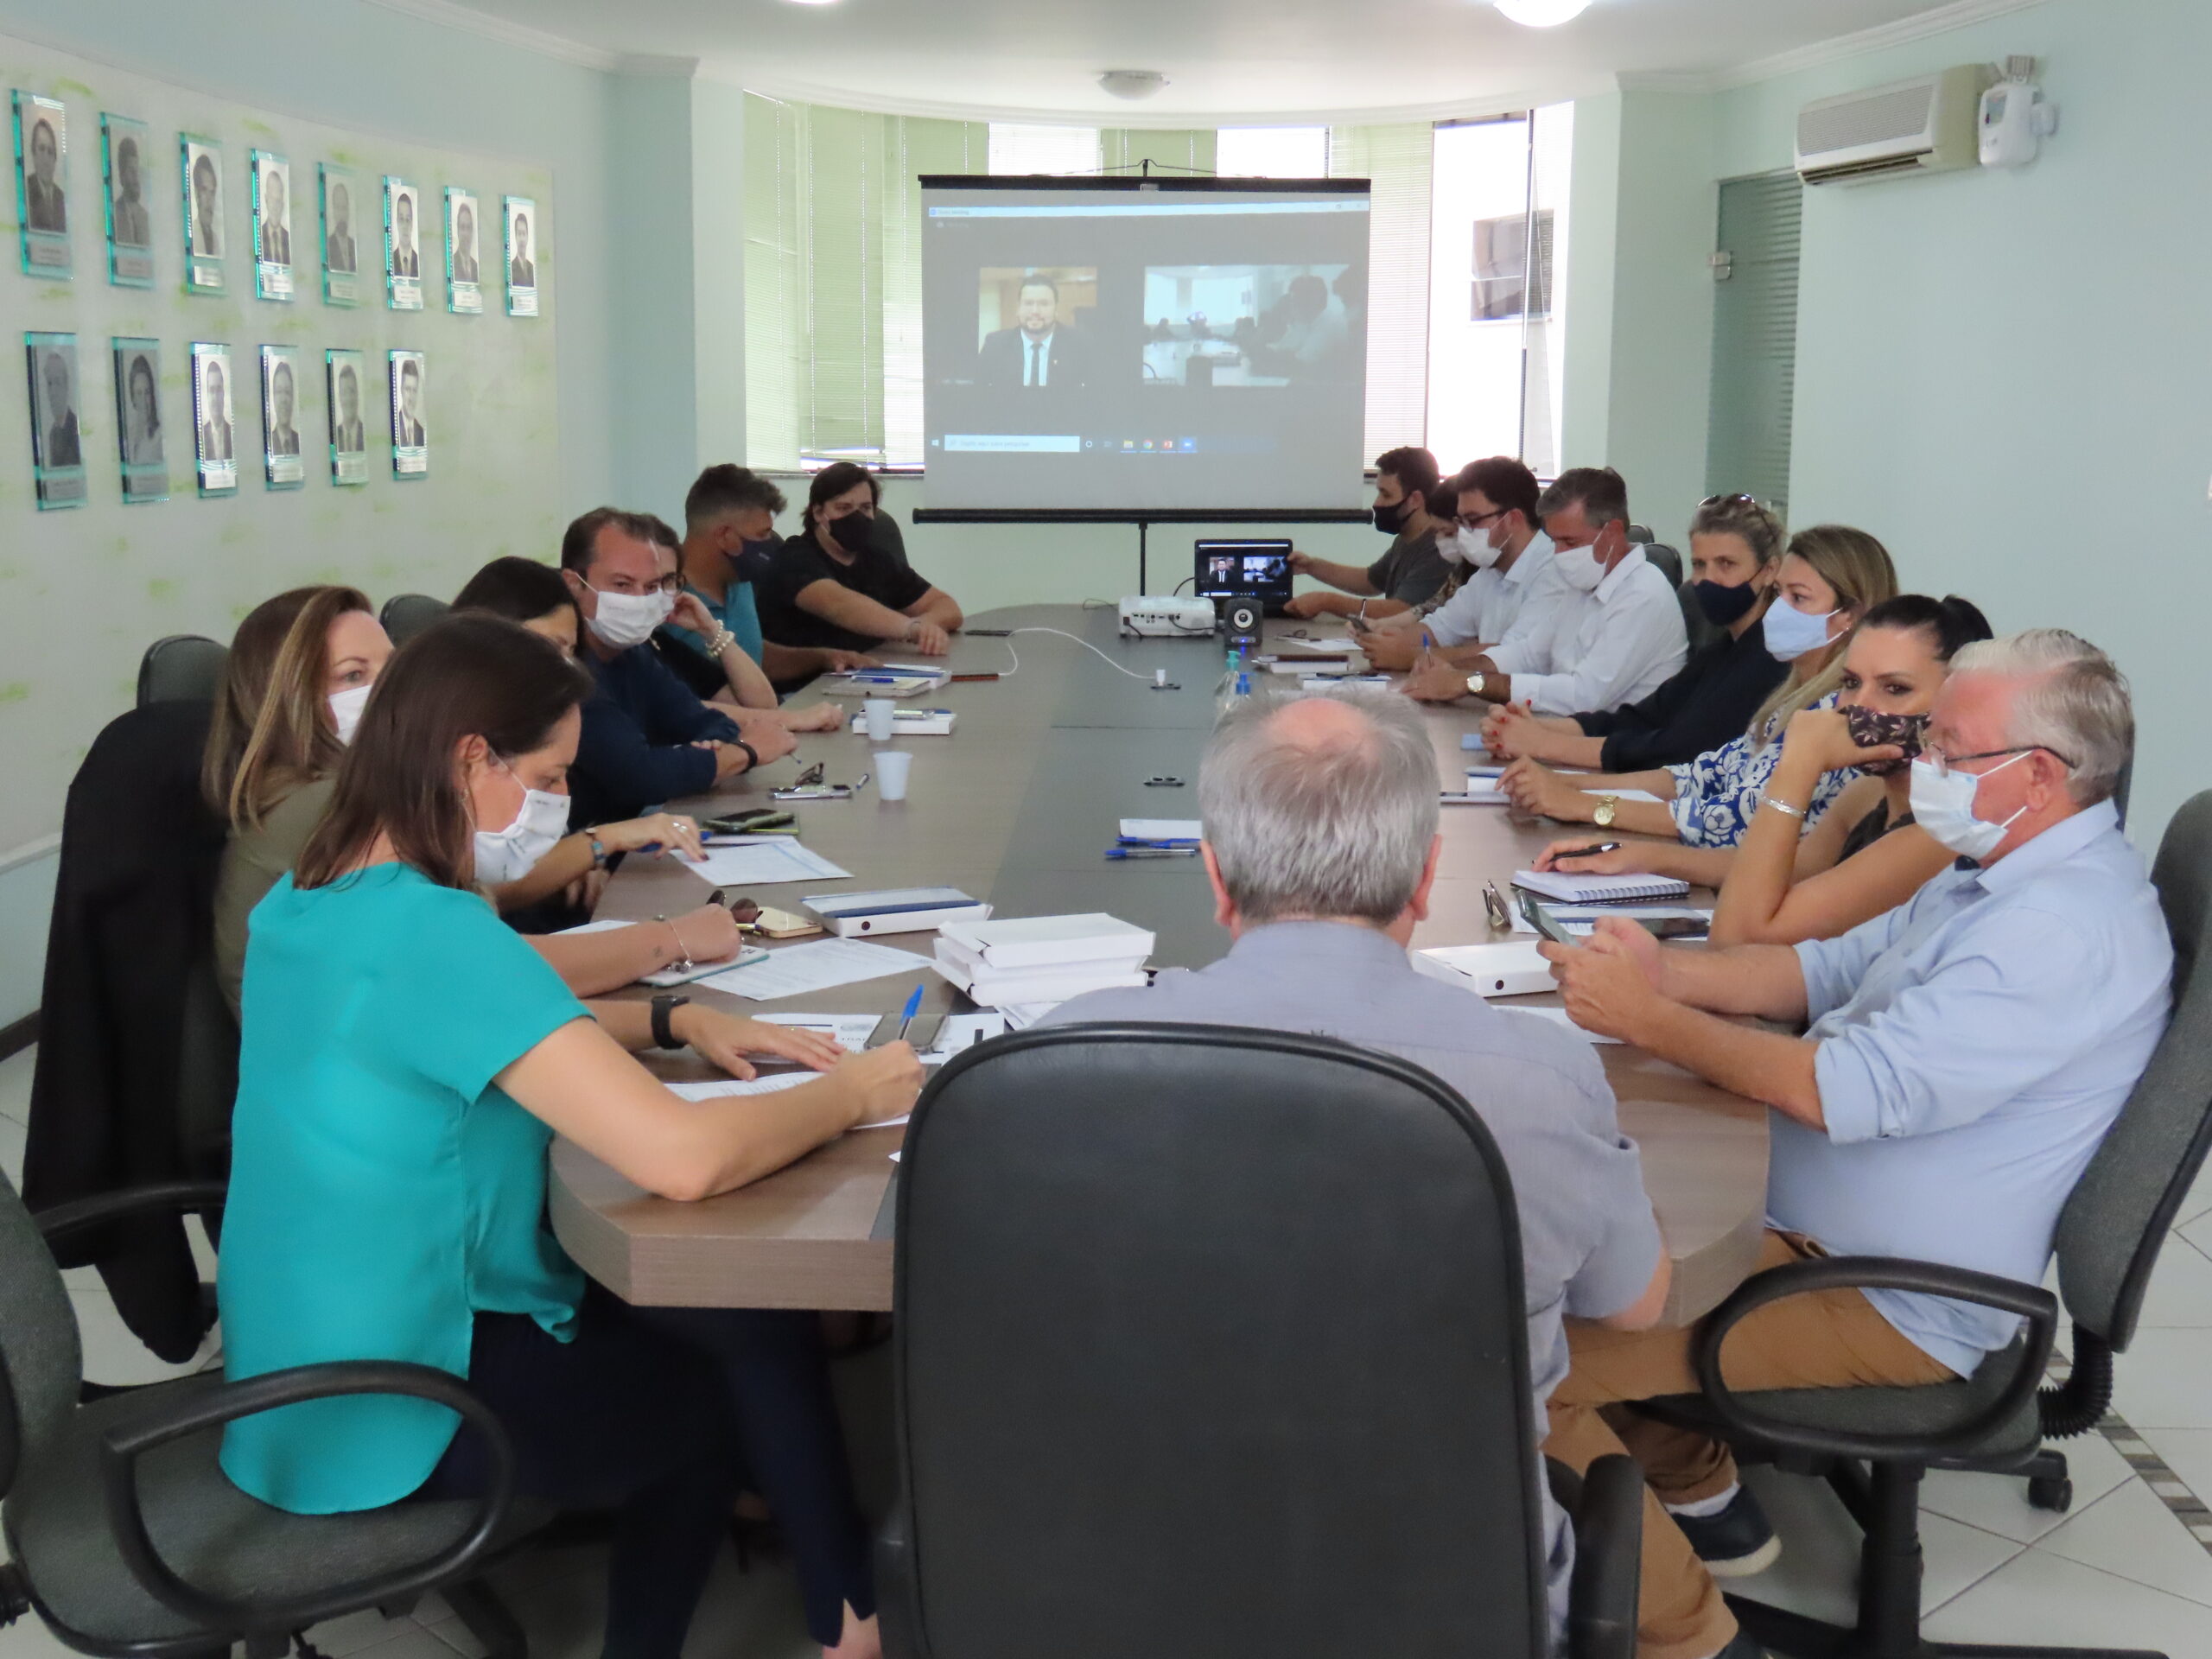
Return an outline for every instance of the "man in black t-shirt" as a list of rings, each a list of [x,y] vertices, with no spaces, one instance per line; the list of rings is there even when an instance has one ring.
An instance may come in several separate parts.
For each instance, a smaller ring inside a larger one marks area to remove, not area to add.
[[[1299,550],[1291,556],[1292,569],[1340,591],[1333,594],[1311,590],[1296,594],[1285,607],[1287,615],[1308,619],[1325,614],[1376,620],[1414,608],[1442,587],[1450,571],[1436,548],[1438,534],[1447,527],[1430,512],[1431,498],[1440,488],[1440,474],[1433,455],[1425,448],[1405,447],[1389,451],[1377,459],[1374,527],[1394,538],[1383,556],[1366,567],[1323,560]]]
[[[885,550],[873,524],[874,493],[866,469],[841,462],[816,475],[800,532],[786,540],[753,586],[764,639],[792,647],[872,652],[887,645],[901,645],[920,655],[944,655],[963,618],[957,602]]]

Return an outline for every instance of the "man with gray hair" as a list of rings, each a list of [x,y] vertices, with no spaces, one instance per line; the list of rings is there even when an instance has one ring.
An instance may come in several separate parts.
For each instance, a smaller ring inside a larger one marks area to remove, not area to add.
[[[2127,684],[2108,657],[2069,632],[2041,629],[1961,650],[1935,705],[1910,785],[1915,822],[1960,859],[1904,906],[1835,939],[1695,952],[1661,948],[1643,929],[1606,921],[1583,949],[1546,945],[1573,1019],[1770,1105],[1772,1130],[1764,1267],[1825,1254],[1923,1260],[2039,1284],[2061,1209],[2146,1065],[2169,1019],[2172,950],[2157,899],[2109,798],[2133,746]],[[1713,1579],[1759,1572],[1779,1553],[1776,1540],[1719,1444],[1647,1420],[1599,1415],[1617,1402],[1695,1391],[1687,1332],[1619,1333],[1573,1330],[1573,1370],[1556,1394],[1548,1452],[1576,1467],[1625,1444],[1641,1461],[1658,1503],[1647,1503],[1638,1652],[1645,1659],[1699,1659],[1723,1649],[1736,1630]],[[1731,1386],[1748,1389],[1937,1383],[1967,1376],[2013,1338],[2018,1321],[1991,1310],[1913,1293],[1839,1290],[1772,1303],[1734,1328],[1723,1366]],[[1720,1014],[1809,1023],[1801,1037],[1731,1022]],[[1802,817],[1804,803],[1765,799],[1762,809]]]
[[[1291,700],[1255,697],[1227,713],[1212,737],[1199,777],[1204,856],[1219,918],[1235,941],[1228,956],[1202,970],[1165,970],[1150,988],[1097,992],[1065,1002],[1042,1023],[1143,1020],[1218,1024],[1325,1035],[1400,1056],[1425,1067],[1464,1096],[1494,1135],[1510,1172],[1522,1230],[1529,1357],[1538,1412],[1567,1367],[1563,1314],[1628,1331],[1651,1325],[1662,1307],[1672,1274],[1643,1185],[1637,1149],[1618,1130],[1614,1098],[1591,1046],[1573,1034],[1416,972],[1406,953],[1412,930],[1427,913],[1438,849],[1438,766],[1421,715],[1401,697],[1350,690]],[[1554,1631],[1562,1629],[1573,1546],[1564,1516],[1544,1496]]]

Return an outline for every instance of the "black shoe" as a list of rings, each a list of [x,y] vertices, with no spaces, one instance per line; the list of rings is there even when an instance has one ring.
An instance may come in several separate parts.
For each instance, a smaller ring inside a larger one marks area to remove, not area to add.
[[[1753,1493],[1745,1485],[1720,1513],[1703,1519],[1680,1515],[1671,1516],[1709,1572],[1715,1579],[1734,1579],[1755,1575],[1771,1567],[1781,1553],[1781,1543]],[[1726,1659],[1738,1659],[1731,1649]]]

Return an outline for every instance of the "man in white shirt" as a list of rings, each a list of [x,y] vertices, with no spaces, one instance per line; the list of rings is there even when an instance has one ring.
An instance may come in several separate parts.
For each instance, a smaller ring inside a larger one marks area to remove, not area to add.
[[[1438,552],[1459,576],[1430,601],[1370,628],[1357,619],[1352,623],[1364,652],[1376,668],[1403,671],[1417,665],[1425,630],[1432,646],[1431,661],[1465,664],[1461,675],[1486,648],[1504,639],[1554,556],[1538,530],[1539,484],[1534,474],[1515,456],[1494,456],[1469,463],[1448,484],[1456,499],[1456,519],[1446,524],[1437,537]]]
[[[1673,586],[1627,537],[1628,506],[1624,481],[1611,467],[1569,469],[1540,498],[1538,512],[1555,553],[1504,640],[1477,659],[1472,674],[1452,666],[1425,665],[1408,679],[1407,693],[1424,701],[1448,702],[1469,696],[1493,703],[1517,702],[1546,715],[1614,709],[1648,695],[1683,665],[1688,655],[1687,631]]]

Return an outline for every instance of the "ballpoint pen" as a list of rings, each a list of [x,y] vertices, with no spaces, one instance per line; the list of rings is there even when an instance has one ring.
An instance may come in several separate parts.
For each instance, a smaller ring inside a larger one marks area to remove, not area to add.
[[[909,1028],[918,1010],[924,993],[924,986],[918,983],[906,1002],[902,1014],[900,1026],[894,1040],[902,1041],[906,1040]]]

